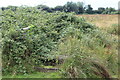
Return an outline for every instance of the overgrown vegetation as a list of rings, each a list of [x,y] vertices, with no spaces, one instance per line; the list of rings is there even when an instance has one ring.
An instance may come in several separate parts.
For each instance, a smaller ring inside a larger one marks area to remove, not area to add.
[[[17,7],[15,11],[10,9],[9,9],[2,11],[2,15],[0,15],[2,19],[0,23],[0,27],[2,35],[2,59],[3,75],[12,74],[10,75],[25,74],[29,74],[33,72],[35,72],[34,67],[39,66],[39,67],[44,65],[42,61],[40,60],[52,59],[58,59],[55,57],[63,56],[61,57],[67,56],[67,57],[63,64],[59,65],[61,70],[60,71],[61,77],[68,77],[73,78],[77,77],[82,78],[109,78],[113,76],[114,75],[118,75],[117,72],[118,64],[117,55],[117,42],[118,41],[113,38],[109,34],[104,32],[98,28],[94,25],[89,23],[83,18],[75,16],[71,13],[67,14],[63,12],[48,13],[37,9],[32,7]],[[55,63],[57,63],[57,60],[56,61]],[[104,73],[105,75],[101,74]]]
[[[119,25],[117,24],[112,24],[110,28],[108,30],[109,33],[116,35],[120,35],[119,29]]]

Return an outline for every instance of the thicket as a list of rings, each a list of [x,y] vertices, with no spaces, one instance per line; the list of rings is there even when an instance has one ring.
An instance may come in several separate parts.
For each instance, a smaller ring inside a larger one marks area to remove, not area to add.
[[[117,41],[111,38],[109,34],[105,33],[96,27],[96,26],[89,23],[83,18],[74,16],[75,15],[71,13],[67,14],[62,12],[49,13],[41,11],[32,7],[19,7],[14,11],[10,9],[4,10],[0,16],[1,16],[2,20],[0,23],[0,27],[2,35],[2,59],[3,75],[10,74],[26,74],[30,73],[34,71],[33,67],[36,66],[40,66],[44,64],[39,60],[42,59],[51,59],[56,57],[54,56],[58,56],[60,55],[64,56],[68,56],[68,58],[62,66],[63,66],[62,70],[61,72],[63,77],[81,77],[86,78],[91,77],[95,77],[98,76],[94,74],[94,72],[98,72],[99,73],[100,69],[95,69],[97,71],[92,71],[90,70],[95,70],[92,68],[95,68],[92,63],[95,61],[98,61],[100,65],[104,66],[105,68],[103,69],[108,70],[109,75],[117,75],[117,58],[116,47]],[[104,76],[99,76],[102,77]]]

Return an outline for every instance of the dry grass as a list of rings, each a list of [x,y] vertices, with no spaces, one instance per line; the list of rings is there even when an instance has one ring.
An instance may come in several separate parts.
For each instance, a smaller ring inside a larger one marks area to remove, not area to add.
[[[110,25],[117,24],[118,24],[118,15],[99,15],[95,14],[97,15],[77,15],[83,17],[90,22],[101,28],[104,28],[104,30],[107,26],[107,28],[110,27],[112,26]]]

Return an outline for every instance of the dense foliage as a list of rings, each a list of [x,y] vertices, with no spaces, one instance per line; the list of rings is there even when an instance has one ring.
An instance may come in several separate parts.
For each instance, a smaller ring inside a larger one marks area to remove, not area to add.
[[[93,70],[94,66],[92,66],[92,62],[90,61],[99,61],[99,64],[103,65],[108,71],[112,75],[117,75],[117,66],[116,68],[117,62],[117,58],[116,49],[115,43],[116,45],[116,40],[111,39],[110,35],[109,35],[91,24],[86,22],[87,21],[83,18],[74,16],[72,13],[68,14],[61,12],[50,13],[44,12],[32,7],[18,7],[14,10],[8,9],[3,11],[1,16],[2,20],[0,23],[0,27],[2,35],[2,43],[3,41],[2,54],[3,74],[18,74],[23,73],[25,74],[30,73],[34,71],[33,67],[43,65],[40,59],[50,59],[60,55],[64,56],[68,56],[68,58],[63,65],[62,73],[64,77],[81,77],[86,78],[90,77],[94,77],[98,76],[92,73],[94,72],[90,71]],[[110,50],[112,46],[114,46],[114,50]],[[71,73],[71,70],[75,70],[75,73]],[[100,76],[98,77],[102,77],[104,76]]]

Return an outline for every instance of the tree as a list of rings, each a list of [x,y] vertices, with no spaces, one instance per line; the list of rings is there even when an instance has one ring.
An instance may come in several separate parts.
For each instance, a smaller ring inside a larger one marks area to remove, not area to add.
[[[100,14],[98,10],[93,10],[93,13],[96,14]]]
[[[100,14],[104,12],[105,10],[105,8],[101,7],[98,8],[98,13]]]
[[[39,5],[38,4],[37,9],[40,9],[48,12],[52,12],[51,8],[47,7],[49,6],[43,5]]]
[[[11,11],[16,11],[17,7],[18,6],[9,6],[7,7],[2,7],[2,9],[1,7],[2,11],[9,9],[13,10]]]
[[[92,9],[91,5],[87,5],[87,8],[85,12],[89,14],[93,14],[93,7]]]
[[[79,14],[85,13],[84,12],[83,2],[77,2],[78,11],[78,15]]]
[[[109,7],[110,8],[107,7],[103,13],[104,14],[111,14],[111,13],[116,11],[115,8]]]
[[[54,9],[54,11],[63,11],[63,6],[56,6]]]
[[[73,12],[78,13],[78,7],[76,3],[72,2],[66,2],[68,3],[64,5],[64,11],[67,12]]]
[[[3,12],[6,8],[5,7],[1,7],[1,9]]]

